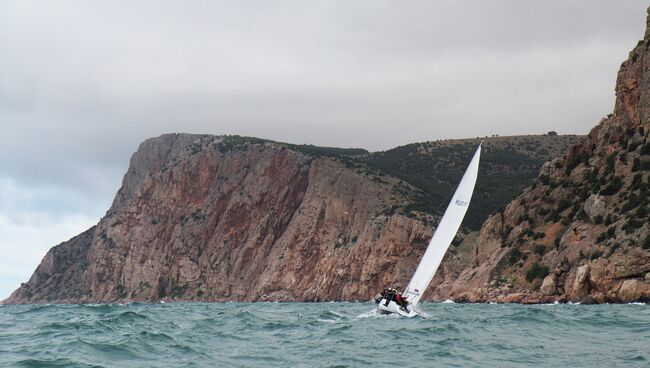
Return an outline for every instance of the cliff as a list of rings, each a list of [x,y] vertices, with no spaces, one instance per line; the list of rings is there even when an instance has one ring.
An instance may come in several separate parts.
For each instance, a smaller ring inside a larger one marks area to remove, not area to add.
[[[413,268],[417,259],[416,250],[423,248],[431,231],[420,222],[400,215],[384,216],[385,209],[399,206],[414,188],[395,179],[370,180],[365,174],[329,158],[306,154],[272,143],[183,134],[170,134],[144,142],[133,158],[112,207],[96,227],[50,251],[28,283],[22,285],[6,302],[152,300],[176,298],[186,300],[318,300],[365,298],[397,276],[406,277],[400,270]],[[402,195],[391,192],[399,185]]]
[[[650,26],[644,39],[640,41],[620,68],[616,85],[616,100],[614,112],[605,118],[563,156],[546,163],[532,186],[527,188],[502,211],[489,217],[481,229],[469,266],[461,272],[458,279],[438,288],[440,296],[470,301],[508,301],[534,303],[546,301],[625,302],[650,299],[650,200],[650,144],[648,138],[650,127],[650,57]]]
[[[402,285],[407,282],[427,244],[437,219],[436,202],[426,202],[427,192],[398,177],[410,178],[427,167],[408,162],[422,160],[438,162],[439,182],[459,180],[471,150],[477,142],[431,142],[408,146],[409,155],[403,157],[393,151],[371,154],[363,150],[292,145],[253,138],[182,134],[169,134],[145,141],[133,156],[121,187],[105,217],[94,227],[49,252],[30,280],[13,293],[5,303],[49,302],[94,302],[140,300],[365,300],[387,285]],[[549,147],[565,147],[579,137],[532,136],[494,139],[486,144],[486,156],[501,162],[496,170],[527,175],[532,167],[541,165]],[[465,262],[454,253],[439,274],[452,279]],[[443,161],[431,158],[437,148],[446,150]],[[382,164],[387,161],[406,166],[397,170]],[[504,196],[511,196],[522,187],[514,185]]]

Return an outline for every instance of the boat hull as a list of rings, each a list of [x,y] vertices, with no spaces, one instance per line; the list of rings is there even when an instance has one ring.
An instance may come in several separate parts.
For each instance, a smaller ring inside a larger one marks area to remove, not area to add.
[[[410,318],[419,315],[416,311],[412,309],[408,309],[408,312],[403,309],[393,301],[390,301],[386,306],[386,299],[382,298],[377,305],[377,309],[380,314],[396,314],[401,316]]]

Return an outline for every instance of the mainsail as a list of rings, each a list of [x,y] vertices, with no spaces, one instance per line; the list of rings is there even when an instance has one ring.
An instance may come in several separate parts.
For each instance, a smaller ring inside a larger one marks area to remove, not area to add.
[[[449,246],[453,240],[460,226],[468,208],[477,179],[481,149],[480,144],[467,169],[438,226],[423,257],[407,287],[403,295],[414,307],[417,304],[431,281],[441,262]]]

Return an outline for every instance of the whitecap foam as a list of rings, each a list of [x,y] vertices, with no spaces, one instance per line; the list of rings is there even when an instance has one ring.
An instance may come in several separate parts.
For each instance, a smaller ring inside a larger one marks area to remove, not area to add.
[[[543,303],[539,305],[546,306],[553,306],[561,304],[557,300],[551,303]]]
[[[447,299],[443,301],[440,303],[447,304],[456,304],[456,302],[450,299]]]
[[[357,318],[367,318],[374,317],[378,316],[377,309],[372,309],[371,311],[364,313],[363,313],[356,317]]]
[[[399,318],[401,317],[397,314],[392,314],[394,313],[388,314],[382,314],[377,311],[377,309],[374,309],[368,312],[364,313],[363,313],[356,317],[357,319],[370,318]]]
[[[421,311],[417,311],[420,317],[424,319],[431,319],[432,317],[432,316],[426,313]]]
[[[374,309],[368,312],[364,313],[363,313],[357,316],[356,319],[371,318],[400,318],[402,317],[398,314],[393,313],[385,314],[379,313],[377,309]],[[416,310],[421,317],[425,319],[429,319],[430,317],[429,315],[423,312],[419,311]]]
[[[318,323],[319,322],[334,324],[338,322],[335,320],[321,319],[317,319]]]

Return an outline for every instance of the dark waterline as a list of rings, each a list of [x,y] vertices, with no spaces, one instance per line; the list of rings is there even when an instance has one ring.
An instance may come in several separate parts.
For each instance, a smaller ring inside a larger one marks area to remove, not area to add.
[[[373,303],[188,303],[146,304],[135,303],[127,305],[50,305],[0,306],[0,367],[188,367],[240,366],[245,367],[422,367],[442,366],[471,367],[596,367],[609,366],[650,367],[650,308],[646,305],[502,305],[425,303],[422,308],[430,315],[430,319],[416,318],[381,317],[373,314]]]

